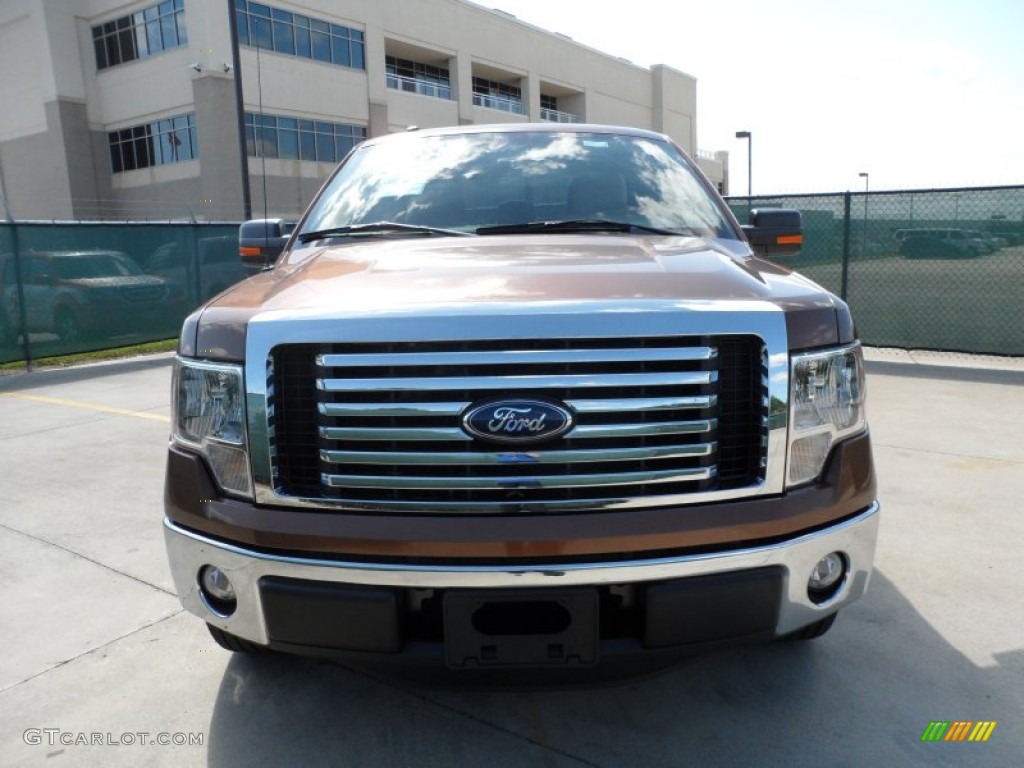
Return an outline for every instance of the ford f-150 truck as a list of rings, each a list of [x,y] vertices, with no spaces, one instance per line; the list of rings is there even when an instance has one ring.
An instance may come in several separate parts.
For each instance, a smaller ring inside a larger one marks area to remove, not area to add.
[[[450,672],[538,670],[549,679],[634,661],[662,661],[727,643],[817,637],[830,627],[838,611],[863,595],[871,572],[879,510],[865,410],[862,354],[847,305],[814,283],[767,259],[797,251],[801,237],[797,211],[757,210],[743,227],[681,149],[664,136],[649,131],[581,125],[516,125],[414,131],[365,141],[352,151],[319,193],[273,264],[191,314],[184,323],[173,378],[173,427],[167,466],[164,533],[176,587],[185,608],[204,619],[217,643],[233,651],[273,650],[389,663],[407,661]]]

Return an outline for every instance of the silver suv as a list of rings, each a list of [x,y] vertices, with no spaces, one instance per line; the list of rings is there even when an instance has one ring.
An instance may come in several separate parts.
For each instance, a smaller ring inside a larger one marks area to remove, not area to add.
[[[23,295],[25,333],[54,334],[63,344],[76,345],[91,334],[101,332],[107,337],[154,329],[176,322],[185,308],[181,291],[168,279],[144,274],[138,265],[124,253],[109,250],[26,252],[21,255],[22,292],[19,296],[16,264],[11,254],[0,255],[0,294],[3,298],[3,317],[0,322],[10,342],[16,342],[22,322],[20,302]]]

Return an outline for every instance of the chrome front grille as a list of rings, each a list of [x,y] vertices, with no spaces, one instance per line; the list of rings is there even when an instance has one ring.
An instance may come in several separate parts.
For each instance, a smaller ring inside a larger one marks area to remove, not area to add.
[[[272,349],[267,386],[268,420],[274,490],[278,495],[361,509],[434,512],[548,512],[686,503],[693,493],[753,487],[763,478],[767,440],[766,354],[762,340],[749,334],[711,337],[592,338],[281,345]],[[461,427],[461,415],[474,405],[505,398],[539,399],[567,406],[576,419],[573,429],[549,441],[520,449],[469,436]]]

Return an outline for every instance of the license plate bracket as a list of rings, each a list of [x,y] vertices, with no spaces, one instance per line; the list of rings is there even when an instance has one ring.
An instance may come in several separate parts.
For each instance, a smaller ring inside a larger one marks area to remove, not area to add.
[[[597,591],[592,589],[571,590],[449,590],[443,598],[446,664],[452,668],[520,668],[585,667],[596,665],[599,655],[599,603]]]

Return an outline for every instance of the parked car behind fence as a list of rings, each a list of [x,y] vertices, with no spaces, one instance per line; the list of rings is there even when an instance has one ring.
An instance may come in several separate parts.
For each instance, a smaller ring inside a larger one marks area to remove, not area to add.
[[[989,252],[987,243],[972,233],[957,228],[924,228],[899,230],[895,233],[899,246],[899,251],[905,258],[916,259],[957,258],[973,258]]]
[[[15,345],[24,332],[30,335],[46,334],[66,347],[86,344],[91,337],[101,336],[105,338],[143,333],[166,323],[164,318],[178,316],[184,309],[184,294],[173,282],[162,277],[144,274],[138,264],[122,252],[109,250],[83,250],[79,251],[28,251],[21,254],[21,278],[23,285],[19,292],[17,282],[17,265],[11,254],[0,254],[0,346]]]

